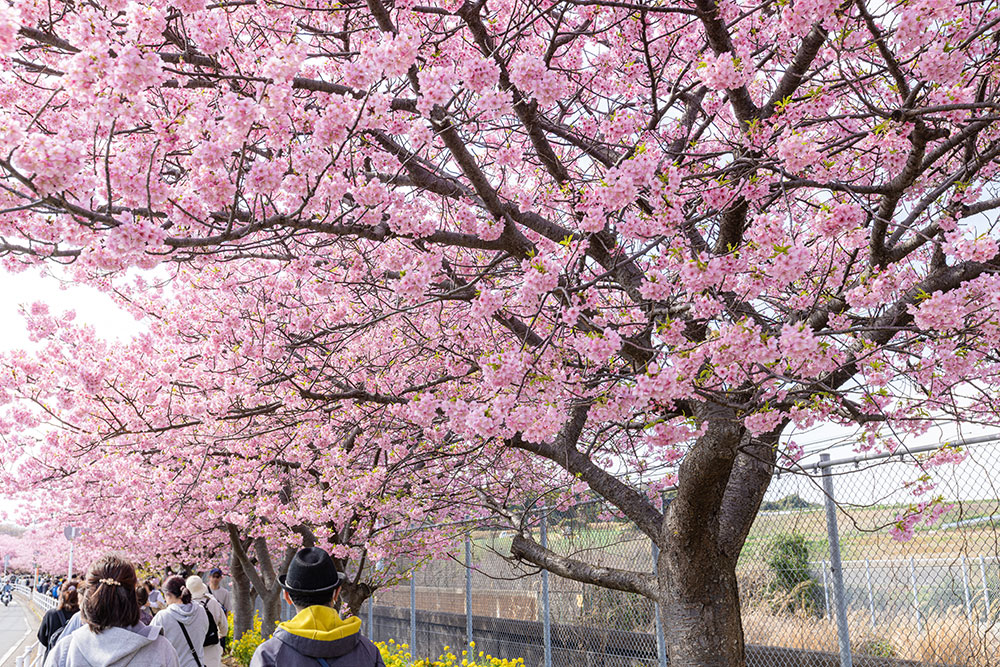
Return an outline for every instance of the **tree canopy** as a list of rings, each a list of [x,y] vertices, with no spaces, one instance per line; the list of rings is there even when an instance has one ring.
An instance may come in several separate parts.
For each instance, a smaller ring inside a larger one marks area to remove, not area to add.
[[[9,270],[40,262],[64,264],[71,278],[101,285],[150,322],[150,334],[113,352],[42,309],[32,314],[40,339],[63,338],[38,356],[8,356],[2,386],[8,428],[58,427],[44,446],[8,439],[4,459],[81,447],[110,456],[122,441],[132,454],[184,460],[178,479],[190,478],[195,459],[221,455],[234,480],[268,470],[255,487],[257,509],[281,496],[287,480],[325,462],[300,507],[336,521],[369,496],[405,517],[407,493],[419,498],[407,520],[421,522],[452,491],[465,507],[507,515],[529,497],[591,490],[616,507],[661,547],[658,575],[593,569],[519,536],[513,553],[557,573],[656,598],[663,609],[672,664],[738,664],[743,660],[734,564],[773,472],[802,453],[783,433],[822,422],[855,425],[860,449],[895,448],[943,419],[996,423],[997,320],[998,6],[988,1],[830,2],[548,0],[305,2],[44,3],[0,2],[0,129],[0,249]],[[927,483],[897,531],[941,511]],[[330,506],[323,485],[341,461],[353,458],[347,490]],[[655,502],[660,488],[678,485],[666,512]],[[207,491],[226,486],[225,477],[206,481]],[[945,450],[935,464],[962,456]]]

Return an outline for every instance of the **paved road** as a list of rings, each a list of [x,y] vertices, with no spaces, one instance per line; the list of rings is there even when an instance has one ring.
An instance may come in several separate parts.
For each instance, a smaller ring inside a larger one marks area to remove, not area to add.
[[[12,667],[15,663],[15,657],[22,653],[24,649],[34,643],[38,624],[38,619],[34,612],[23,603],[19,598],[15,597],[14,601],[7,607],[0,605],[0,667]]]

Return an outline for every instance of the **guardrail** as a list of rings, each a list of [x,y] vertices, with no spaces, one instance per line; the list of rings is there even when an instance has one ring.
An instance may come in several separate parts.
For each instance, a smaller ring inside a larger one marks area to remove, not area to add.
[[[25,649],[23,653],[15,658],[15,667],[41,667],[45,653],[39,641],[35,641],[31,646]]]
[[[48,595],[40,593],[24,585],[14,584],[14,591],[27,598],[39,607],[46,611],[57,608],[58,600]]]
[[[15,667],[40,667],[43,663],[45,652],[40,642],[35,641],[15,658]],[[15,595],[24,600],[30,601],[47,610],[55,607],[57,600],[39,593],[24,585],[13,585]]]

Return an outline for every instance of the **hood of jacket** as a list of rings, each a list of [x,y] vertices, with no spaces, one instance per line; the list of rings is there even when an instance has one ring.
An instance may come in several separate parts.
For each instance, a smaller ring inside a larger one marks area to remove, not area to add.
[[[165,613],[186,626],[190,626],[194,621],[196,617],[196,610],[193,602],[185,604],[170,604],[163,613]]]
[[[86,627],[83,631],[72,633],[72,649],[82,655],[90,665],[105,665],[109,667],[117,667],[129,664],[137,653],[154,642],[159,635],[160,628],[146,626],[140,623],[130,628],[113,627],[96,634]]]
[[[312,606],[302,610],[291,620],[280,624],[274,636],[300,653],[307,656],[327,658],[345,655],[354,649],[360,637],[361,621],[358,617],[352,616],[342,620],[335,610],[327,606]]]

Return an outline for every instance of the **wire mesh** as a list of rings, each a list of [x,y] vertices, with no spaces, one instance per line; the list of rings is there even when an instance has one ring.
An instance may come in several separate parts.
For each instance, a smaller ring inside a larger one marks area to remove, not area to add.
[[[1000,594],[997,532],[1000,504],[992,472],[1000,468],[1000,448],[996,444],[967,448],[963,462],[933,468],[933,461],[899,457],[862,464],[829,467],[837,509],[845,606],[853,665],[864,666],[904,660],[928,664],[992,667],[1000,658],[1000,616],[995,602]],[[824,507],[827,500],[821,485],[822,470],[805,475],[785,475],[773,481],[739,559],[738,571],[747,644],[836,653],[838,649],[833,576]],[[945,511],[933,521],[921,520],[910,535],[893,536],[892,526],[912,512],[917,504],[935,498]],[[753,651],[748,651],[748,664],[755,667]]]
[[[843,664],[838,655],[837,605],[844,606],[851,661],[859,667],[888,667],[918,664],[981,667],[1000,666],[1000,496],[992,478],[1000,466],[1000,445],[970,447],[963,462],[930,470],[931,463],[893,458],[856,465],[837,465],[774,478],[736,565],[749,667]],[[651,667],[658,664],[655,605],[645,598],[548,575],[549,651],[545,648],[544,574],[509,557],[513,533],[483,527],[469,531],[471,569],[466,569],[463,543],[416,571],[411,582],[378,592],[368,621],[371,638],[408,643],[413,619],[416,631],[415,657],[432,657],[466,648],[468,625],[476,645],[472,652],[525,660],[525,665],[566,666]],[[652,544],[629,522],[599,503],[588,503],[564,512],[548,510],[544,516],[550,550],[596,565],[646,572],[654,570]],[[831,475],[836,506],[844,598],[839,601],[832,568],[822,475]],[[907,540],[895,539],[889,529],[918,503],[933,496],[945,510],[931,522],[920,522]],[[923,472],[930,472],[937,488],[929,489]],[[541,515],[530,533],[539,541]]]

